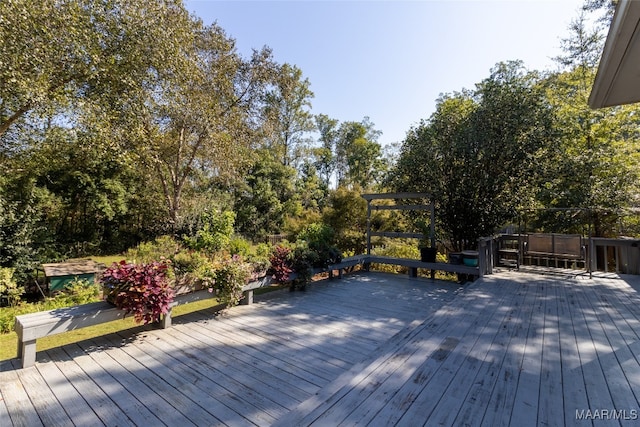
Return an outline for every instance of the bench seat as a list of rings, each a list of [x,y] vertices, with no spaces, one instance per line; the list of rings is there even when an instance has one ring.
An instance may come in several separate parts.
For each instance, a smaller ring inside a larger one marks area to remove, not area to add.
[[[15,325],[15,330],[18,336],[18,352],[17,356],[21,359],[23,368],[34,365],[36,358],[36,340],[40,338],[125,318],[125,312],[106,302],[102,301],[70,307],[32,313],[16,316]],[[159,323],[160,327],[167,328],[171,326],[171,309],[176,306],[215,297],[215,294],[205,290],[177,295],[172,303],[169,312],[163,315]],[[271,277],[267,277],[250,282],[242,288],[243,292],[242,304],[251,304],[253,300],[253,290],[271,285]]]
[[[404,266],[410,269],[410,275],[414,278],[417,274],[417,269],[424,269],[471,275],[472,276],[480,276],[479,267],[475,267],[458,264],[454,264],[437,262],[425,262],[418,260],[400,258],[379,256],[372,255],[368,257],[368,262],[371,263],[390,264]]]

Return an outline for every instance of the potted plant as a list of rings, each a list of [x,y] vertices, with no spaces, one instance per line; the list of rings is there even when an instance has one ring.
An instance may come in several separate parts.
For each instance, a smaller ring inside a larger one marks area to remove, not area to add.
[[[421,222],[418,224],[422,235],[422,237],[419,241],[418,246],[420,251],[421,257],[421,261],[423,262],[436,263],[437,248],[431,246],[431,242],[430,237],[431,234],[430,225],[425,222]]]
[[[136,322],[146,324],[159,321],[161,316],[169,311],[175,293],[167,277],[168,266],[167,262],[153,262],[145,264],[138,264],[128,263],[124,260],[119,263],[115,263],[104,271],[101,281],[103,285],[103,294],[105,299],[128,314],[133,313]]]
[[[210,291],[215,290],[217,299],[226,307],[230,307],[237,304],[242,298],[243,294],[242,287],[247,284],[251,276],[251,269],[249,264],[245,263],[239,255],[234,255],[231,259],[227,259],[218,267],[213,271],[213,286]]]

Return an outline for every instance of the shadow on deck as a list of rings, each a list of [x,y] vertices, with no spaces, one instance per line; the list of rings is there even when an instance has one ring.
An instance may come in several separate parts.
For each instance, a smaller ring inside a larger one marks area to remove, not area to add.
[[[597,410],[607,409],[607,421],[631,424],[640,412],[640,301],[637,277],[577,279],[508,272],[488,276],[463,288],[455,284],[376,273],[350,275],[341,280],[316,282],[307,292],[280,292],[266,296],[254,306],[236,307],[216,319],[202,312],[174,318],[174,328],[116,334],[40,353],[35,367],[17,370],[17,361],[5,362],[0,368],[0,419],[14,425],[147,425],[151,424],[216,425],[424,425],[549,425],[581,424]]]

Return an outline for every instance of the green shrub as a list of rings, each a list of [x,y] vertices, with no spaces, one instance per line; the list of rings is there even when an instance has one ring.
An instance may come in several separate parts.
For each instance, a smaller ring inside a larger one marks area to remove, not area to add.
[[[96,282],[76,278],[68,284],[63,291],[57,294],[54,298],[56,307],[60,307],[73,306],[98,301],[100,292],[100,287]]]
[[[215,211],[211,212],[205,212],[201,217],[202,224],[200,228],[194,236],[183,236],[184,244],[191,249],[198,250],[205,250],[209,252],[216,252],[228,247],[232,236],[234,232],[235,213],[230,211]]]
[[[142,243],[136,248],[129,249],[125,255],[125,260],[136,263],[149,263],[161,259],[171,259],[180,249],[180,245],[172,236],[162,236],[157,238],[152,242],[146,242]]]
[[[196,276],[209,266],[210,262],[209,258],[201,252],[192,250],[182,250],[177,253],[171,258],[172,264],[176,277],[182,275],[189,273],[195,273]]]
[[[251,243],[245,239],[239,236],[234,236],[229,240],[228,249],[229,253],[233,255],[239,255],[243,257],[247,257],[247,256],[251,255]]]
[[[99,285],[85,280],[78,280],[76,279],[62,292],[53,297],[34,303],[28,303],[22,302],[13,307],[8,307],[0,308],[0,333],[8,333],[14,331],[15,321],[15,317],[19,315],[73,306],[86,303],[99,301]]]
[[[372,250],[372,254],[374,255],[410,259],[420,259],[420,252],[415,242],[406,241],[394,239],[389,241],[381,248],[376,248]],[[408,273],[408,267],[385,264],[374,264],[373,267],[376,271],[395,273]]]
[[[247,282],[251,273],[249,265],[243,261],[240,256],[235,255],[230,259],[225,261],[214,272],[216,295],[218,300],[227,307],[230,307],[237,304],[242,297],[242,288]]]
[[[13,277],[15,269],[11,268],[0,268],[0,306],[5,300],[7,305],[14,306],[18,305],[20,302],[21,296],[24,292],[24,287],[19,287]]]
[[[330,264],[338,262],[342,257],[340,250],[336,247],[333,244],[335,234],[333,229],[327,225],[319,223],[313,223],[304,228],[297,238],[298,242],[307,248],[315,254],[309,255],[302,253],[299,255],[308,260],[313,262],[313,267],[325,267]]]

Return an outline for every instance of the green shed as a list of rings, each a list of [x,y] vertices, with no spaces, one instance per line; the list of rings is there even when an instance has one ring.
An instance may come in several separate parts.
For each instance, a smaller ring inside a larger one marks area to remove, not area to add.
[[[96,276],[102,269],[102,265],[89,259],[77,260],[60,263],[44,264],[42,265],[45,277],[49,285],[49,292],[63,290],[65,286],[76,278],[89,281],[94,281]]]

